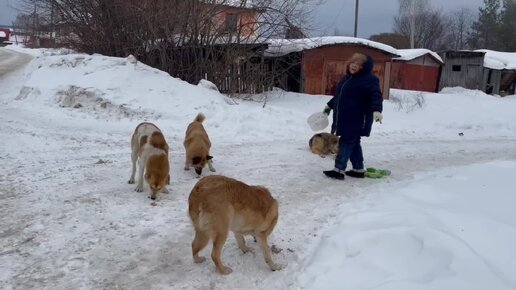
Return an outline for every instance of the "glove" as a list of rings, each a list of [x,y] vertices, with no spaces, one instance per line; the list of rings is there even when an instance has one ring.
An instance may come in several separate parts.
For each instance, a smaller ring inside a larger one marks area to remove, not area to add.
[[[383,116],[381,112],[375,112],[374,111],[373,116],[374,121],[381,123],[382,123]]]
[[[332,109],[327,105],[326,105],[323,111],[323,112],[326,116],[330,116],[329,115]]]

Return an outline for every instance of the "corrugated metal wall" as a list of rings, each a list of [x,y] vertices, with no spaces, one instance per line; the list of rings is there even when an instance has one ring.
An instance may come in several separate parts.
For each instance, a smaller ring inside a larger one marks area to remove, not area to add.
[[[393,56],[388,53],[372,48],[360,45],[350,44],[334,44],[336,45],[326,46],[304,51],[303,55],[302,68],[304,80],[303,81],[303,92],[311,94],[328,94],[333,86],[345,73],[346,68],[345,65],[347,60],[351,57],[353,53],[360,52],[371,56],[374,60],[374,64],[373,73],[379,78],[384,98],[388,99],[389,95],[390,81],[390,62]],[[389,64],[389,69],[385,68]]]
[[[408,63],[401,61],[396,61],[392,63],[391,76],[391,88],[432,92],[437,92],[438,89],[440,66],[427,66],[418,64]]]

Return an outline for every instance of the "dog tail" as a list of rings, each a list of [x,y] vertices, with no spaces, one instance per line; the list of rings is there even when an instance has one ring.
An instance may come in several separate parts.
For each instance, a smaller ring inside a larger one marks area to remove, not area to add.
[[[157,132],[153,132],[150,138],[149,143],[150,144],[154,147],[157,148],[159,148],[168,152],[168,146],[162,133],[155,131]]]
[[[202,123],[205,119],[205,118],[204,114],[200,113],[196,116],[196,117],[194,121],[196,122],[200,122]]]

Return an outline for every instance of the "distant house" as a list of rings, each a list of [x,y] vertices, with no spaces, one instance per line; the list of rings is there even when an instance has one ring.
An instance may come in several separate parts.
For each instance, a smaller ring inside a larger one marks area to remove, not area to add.
[[[315,38],[295,39],[292,40],[278,39],[269,41],[269,46],[265,53],[266,58],[275,65],[282,65],[286,72],[278,81],[276,85],[286,90],[314,94],[322,94],[331,95],[332,88],[346,72],[346,61],[356,52],[367,54],[374,59],[373,73],[379,78],[382,91],[385,99],[389,98],[391,66],[392,57],[397,57],[396,50],[390,46],[360,38],[346,37],[319,37]]]
[[[10,38],[11,32],[9,28],[6,28],[0,27],[0,44],[1,46],[4,42],[5,43],[9,42]]]
[[[484,58],[483,80],[483,84],[485,84],[485,92],[489,94],[494,94],[503,96],[516,94],[516,52],[501,52],[483,49],[475,51],[477,52],[485,53]]]
[[[453,87],[458,86],[469,89],[476,89],[484,91],[485,87],[483,79],[484,63],[484,56],[485,52],[471,51],[447,51],[440,53],[440,55],[444,63],[442,67],[439,85],[439,90],[445,87]]]
[[[398,49],[397,52],[400,56],[400,57],[393,58],[391,69],[391,88],[421,91],[432,92],[438,92],[440,69],[443,62],[440,56],[436,53],[426,49]]]
[[[238,35],[238,37],[242,39],[254,37],[256,36],[258,28],[258,17],[262,11],[251,4],[243,4],[242,1],[237,1],[226,0],[218,2],[222,4],[206,4],[209,10],[214,12],[214,25],[218,28],[217,30],[223,34],[234,36]],[[252,3],[250,1],[245,3]]]

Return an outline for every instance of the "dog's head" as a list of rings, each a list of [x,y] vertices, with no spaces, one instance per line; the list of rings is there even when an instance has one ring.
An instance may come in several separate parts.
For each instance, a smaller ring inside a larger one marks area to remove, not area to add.
[[[213,158],[212,156],[208,155],[204,156],[197,156],[192,158],[192,164],[194,168],[196,173],[201,176],[202,170],[206,165],[207,162]]]
[[[151,193],[150,198],[154,200],[155,200],[157,195],[169,182],[169,175],[167,174],[163,174],[156,172],[149,172],[145,174],[145,178],[147,182],[149,185]]]
[[[148,161],[145,175],[145,179],[149,185],[151,193],[151,199],[155,199],[157,194],[170,182],[169,168],[168,157],[165,155],[161,156],[151,156]]]

